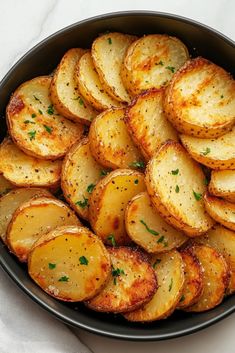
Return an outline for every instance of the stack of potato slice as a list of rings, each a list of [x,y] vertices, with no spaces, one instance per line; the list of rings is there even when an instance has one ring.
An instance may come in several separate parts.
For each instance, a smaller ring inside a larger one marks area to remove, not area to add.
[[[12,253],[22,262],[27,262],[30,276],[48,294],[63,301],[82,302],[90,309],[101,312],[120,313],[129,321],[148,322],[166,318],[176,309],[191,312],[202,312],[213,308],[223,300],[224,296],[235,293],[235,81],[224,69],[203,58],[190,59],[187,48],[178,38],[155,33],[139,38],[123,33],[105,33],[94,40],[90,50],[73,48],[66,52],[52,76],[37,77],[22,84],[13,94],[6,109],[6,116],[9,134],[0,145],[0,237]],[[84,227],[78,216],[86,222]]]

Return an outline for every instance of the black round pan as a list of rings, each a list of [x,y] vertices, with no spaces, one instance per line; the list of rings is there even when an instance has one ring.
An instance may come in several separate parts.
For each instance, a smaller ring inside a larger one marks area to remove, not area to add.
[[[233,74],[235,70],[234,62],[235,56],[235,43],[231,40],[211,28],[188,19],[173,15],[155,12],[139,11],[131,11],[103,15],[79,22],[60,31],[47,38],[32,49],[16,63],[0,83],[0,136],[2,140],[6,132],[6,126],[4,117],[6,105],[12,92],[23,82],[36,76],[48,74],[52,72],[60,60],[65,51],[73,47],[89,47],[96,36],[108,30],[140,35],[151,33],[164,33],[178,37],[187,45],[192,56],[200,55],[207,58],[220,65]],[[57,301],[42,291],[37,285],[32,282],[27,273],[26,267],[18,262],[15,257],[10,254],[5,246],[0,241],[0,264],[13,280],[26,294],[50,313],[67,324],[87,330],[91,332],[115,338],[144,341],[168,339],[192,333],[213,324],[231,314],[235,308],[235,296],[231,296],[224,299],[223,303],[214,309],[204,313],[196,314],[184,313],[177,311],[168,319],[148,324],[135,324],[126,322],[121,316],[116,316],[96,313],[87,309],[81,304],[69,304]]]

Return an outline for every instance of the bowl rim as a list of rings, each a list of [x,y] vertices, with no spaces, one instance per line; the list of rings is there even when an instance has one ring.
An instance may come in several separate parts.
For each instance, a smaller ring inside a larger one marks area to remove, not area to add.
[[[71,326],[86,330],[91,333],[100,335],[109,338],[133,341],[157,341],[171,339],[191,334],[203,329],[216,323],[235,312],[235,304],[216,316],[200,324],[194,324],[194,326],[171,333],[159,334],[140,335],[136,336],[129,333],[127,334],[110,332],[99,328],[100,327],[92,327],[83,323],[78,322],[59,312],[47,304],[44,300],[33,294],[11,269],[9,265],[0,254],[0,264],[2,268],[19,288],[30,298],[50,314],[65,323]],[[141,15],[146,16],[156,16],[169,19],[176,20],[193,25],[200,29],[206,30],[214,34],[230,45],[235,47],[235,41],[234,41],[219,31],[211,27],[200,22],[180,15],[164,12],[144,10],[131,10],[127,11],[121,11],[111,12],[94,16],[78,21],[55,32],[45,38],[31,48],[17,60],[15,64],[9,69],[0,82],[0,88],[5,85],[11,75],[17,66],[19,66],[24,59],[32,55],[49,41],[54,38],[65,32],[72,31],[74,28],[83,24],[88,24],[95,21],[120,17],[137,16]]]

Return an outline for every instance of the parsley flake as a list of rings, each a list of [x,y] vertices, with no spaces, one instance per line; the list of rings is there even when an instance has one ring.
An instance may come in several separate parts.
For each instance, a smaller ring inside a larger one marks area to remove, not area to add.
[[[34,112],[31,116],[32,118],[36,118],[36,114]]]
[[[112,43],[112,40],[109,36],[108,41],[109,45],[113,44]]]
[[[199,201],[202,199],[202,194],[200,193],[198,193],[193,190],[193,194],[196,200]]]
[[[48,133],[51,134],[53,130],[52,128],[46,125],[43,125],[43,126]]]
[[[49,105],[47,109],[47,113],[50,115],[53,115],[54,113],[54,108],[52,104],[50,105]]]
[[[172,290],[173,282],[173,278],[171,278],[171,282],[170,282],[168,291],[170,292]]]
[[[143,169],[145,168],[145,163],[142,161],[136,161],[132,163],[128,166],[136,168]]]
[[[134,179],[134,184],[138,184],[139,182],[139,180],[137,178],[135,181]]]
[[[117,268],[115,269],[112,265],[112,276],[114,277],[113,282],[115,286],[117,282],[117,277],[121,276],[119,275],[124,275],[125,273],[123,269]]]
[[[154,65],[159,65],[163,66],[164,64],[162,60],[159,61],[159,62]]]
[[[178,175],[179,171],[179,169],[175,169],[177,170],[172,170],[171,173],[173,175]]]
[[[31,124],[29,123],[34,124],[36,123],[34,122],[29,120],[25,120],[24,123],[25,124]]]
[[[185,296],[183,295],[182,295],[179,302],[183,302],[185,300]]]
[[[82,98],[80,96],[79,99],[79,104],[83,106],[84,106],[84,102]]]
[[[175,72],[175,67],[171,66],[168,66],[165,68],[173,73]]]
[[[208,147],[202,152],[200,153],[205,156],[211,152],[210,148]]]
[[[112,246],[116,246],[116,241],[114,235],[115,234],[110,234],[107,238],[107,240],[111,242]]]
[[[64,276],[61,277],[61,279],[60,277],[58,281],[61,282],[68,282],[69,278],[70,277]]]
[[[161,259],[155,259],[157,260],[153,263],[152,267],[155,269],[157,265],[161,262]]]
[[[110,169],[104,169],[100,171],[100,176],[104,176],[108,175],[111,171]]]
[[[31,142],[34,138],[35,140],[36,130],[32,130],[34,131],[29,131],[28,134],[30,138],[30,140]]]
[[[87,191],[88,193],[92,193],[93,189],[94,191],[95,185],[96,184],[90,184],[89,186],[88,184]]]
[[[165,237],[162,235],[157,241],[157,243],[163,243],[164,247],[168,246],[168,244],[165,240]]]
[[[83,201],[80,200],[75,203],[75,204],[79,206],[83,209],[88,206],[88,199],[83,196],[84,201],[83,199]]]
[[[33,95],[33,96],[36,101],[39,101],[39,103],[43,103],[41,101],[37,96]]]
[[[209,185],[209,180],[206,176],[204,180],[204,185],[207,186]]]
[[[176,193],[179,193],[180,189],[178,185],[176,185],[175,190]]]
[[[148,225],[143,221],[145,220],[140,220],[140,224],[141,222],[145,227],[148,232],[156,236],[159,235],[159,232],[156,231],[148,227]]]
[[[48,263],[48,268],[51,269],[55,269],[56,268],[56,264],[52,263]]]
[[[40,109],[39,109],[38,111],[41,116],[43,113]]]
[[[79,259],[81,265],[88,265],[89,261],[88,260],[85,256],[81,256]]]

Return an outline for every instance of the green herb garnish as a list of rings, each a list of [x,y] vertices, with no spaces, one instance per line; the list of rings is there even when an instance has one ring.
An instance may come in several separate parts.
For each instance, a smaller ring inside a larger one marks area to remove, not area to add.
[[[185,296],[183,295],[182,295],[179,302],[183,302],[185,300]]]
[[[167,69],[173,73],[175,72],[175,67],[171,66],[167,66],[166,69]]]
[[[40,102],[41,103],[40,99],[34,95],[33,96],[35,100]]]
[[[145,163],[142,161],[136,161],[132,163],[128,166],[136,168],[143,169],[145,168]]]
[[[202,194],[200,193],[198,193],[193,190],[193,194],[196,200],[198,201],[202,199]]]
[[[153,263],[152,267],[155,269],[158,263],[159,264],[161,261],[161,259],[155,259],[157,260]]]
[[[34,130],[29,132],[28,131],[29,138],[30,136],[30,140],[31,142],[34,138],[35,140],[36,131]]]
[[[43,113],[40,109],[39,109],[38,111],[41,116]]]
[[[178,185],[176,185],[175,190],[176,193],[179,193],[180,189]]]
[[[32,118],[36,118],[36,114],[34,112],[31,116]]]
[[[211,152],[210,148],[208,147],[202,152],[200,153],[205,156]]]
[[[79,99],[79,104],[83,106],[84,106],[84,102],[82,98],[80,96]]]
[[[75,204],[79,206],[83,209],[88,206],[88,199],[83,196],[84,201],[83,199],[83,201],[80,200],[75,203]]]
[[[100,176],[104,176],[108,175],[111,171],[110,169],[104,169],[100,171]]]
[[[159,235],[159,232],[156,231],[148,227],[148,225],[143,221],[145,220],[140,220],[140,224],[141,222],[145,227],[148,232],[156,236]]]
[[[179,171],[179,169],[175,169],[177,170],[172,170],[171,173],[173,175],[178,175]]]
[[[139,180],[137,178],[135,181],[134,179],[134,184],[138,184],[139,182]]]
[[[55,269],[56,268],[56,264],[52,263],[48,263],[48,268],[51,269]]]
[[[157,241],[157,243],[163,243],[164,247],[165,247],[169,244],[165,241],[165,237],[162,235]]]
[[[115,286],[117,282],[117,277],[121,276],[119,275],[124,275],[125,273],[123,269],[117,268],[115,269],[112,265],[112,276],[114,277],[113,282]]]
[[[89,261],[88,260],[85,256],[81,256],[79,259],[81,265],[88,265]]]
[[[29,120],[25,120],[24,123],[25,124],[31,124],[29,123],[34,124],[36,123],[34,122]]]
[[[111,242],[112,246],[116,246],[116,241],[114,235],[115,234],[110,234],[107,238],[107,240]]]
[[[52,104],[50,105],[49,105],[47,109],[47,113],[50,115],[53,115],[54,113],[54,108]]]
[[[70,277],[64,276],[63,276],[57,281],[62,282],[68,282],[69,278]]]
[[[108,42],[110,46],[112,43],[112,39],[110,38],[108,38]]]
[[[87,191],[88,193],[92,193],[93,189],[94,191],[95,185],[96,184],[90,184],[89,186],[88,184]]]
[[[159,61],[159,62],[154,65],[159,65],[163,66],[164,64],[162,60]]]
[[[43,126],[48,133],[51,134],[53,130],[52,128],[46,125],[43,125]]]

